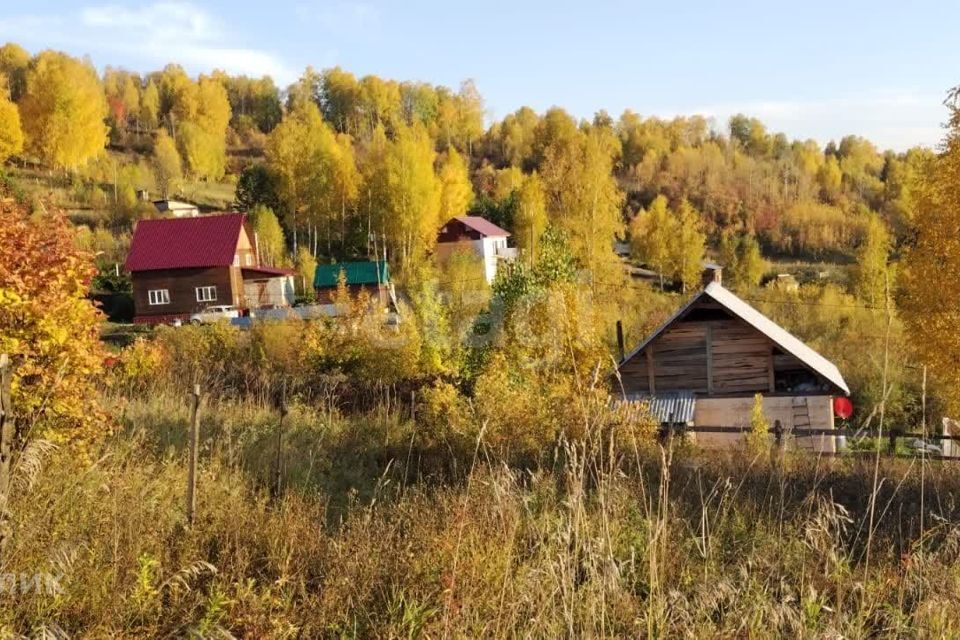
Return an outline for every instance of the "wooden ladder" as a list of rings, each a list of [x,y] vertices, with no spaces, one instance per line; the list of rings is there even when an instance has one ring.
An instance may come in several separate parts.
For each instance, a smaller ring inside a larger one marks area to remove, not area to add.
[[[793,419],[792,430],[795,436],[797,431],[805,431],[811,428],[811,422],[807,398],[803,397],[794,397],[792,401],[792,417]],[[810,437],[803,437],[797,444],[798,448],[814,448],[814,444]]]

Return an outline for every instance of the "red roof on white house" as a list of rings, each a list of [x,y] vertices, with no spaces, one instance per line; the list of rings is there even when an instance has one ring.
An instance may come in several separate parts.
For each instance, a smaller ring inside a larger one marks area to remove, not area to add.
[[[133,272],[150,270],[228,266],[233,263],[245,217],[242,212],[194,217],[141,220],[136,226],[124,269]]]
[[[482,217],[478,216],[461,216],[454,218],[484,236],[491,237],[510,237],[510,233]]]

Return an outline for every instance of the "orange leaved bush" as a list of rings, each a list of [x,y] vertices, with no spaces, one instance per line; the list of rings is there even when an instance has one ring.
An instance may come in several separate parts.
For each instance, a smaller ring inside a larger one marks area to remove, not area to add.
[[[89,281],[94,273],[93,256],[78,249],[74,241],[75,232],[60,212],[30,214],[29,208],[10,197],[7,190],[0,184],[0,352],[9,354],[13,363],[13,400],[20,438],[42,437],[60,443],[86,442],[104,432],[106,423],[97,403],[96,380],[102,369],[105,356],[98,334],[99,313],[86,297]]]

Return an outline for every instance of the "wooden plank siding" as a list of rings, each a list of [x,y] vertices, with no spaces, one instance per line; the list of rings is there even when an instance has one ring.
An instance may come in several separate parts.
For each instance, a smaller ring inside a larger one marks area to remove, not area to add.
[[[771,339],[744,321],[721,311],[716,305],[697,305],[687,315],[679,318],[639,352],[620,365],[620,373],[624,390],[628,393],[655,393],[673,391],[692,391],[700,395],[732,396],[741,395],[787,393],[785,374],[794,374],[803,379],[817,379],[814,373],[794,356],[783,353]]]
[[[229,305],[242,306],[243,286],[239,268],[232,266],[188,269],[171,269],[135,272],[131,274],[135,312],[137,316],[152,316],[189,315],[211,305]],[[217,286],[217,300],[210,302],[198,302],[196,298],[196,287]],[[170,303],[162,305],[149,305],[148,291],[165,288],[169,293]]]
[[[764,391],[769,393],[769,360],[773,347],[772,342],[765,336],[742,321],[732,320],[713,322],[713,339],[712,350],[714,379],[713,384],[714,393],[734,393]]]

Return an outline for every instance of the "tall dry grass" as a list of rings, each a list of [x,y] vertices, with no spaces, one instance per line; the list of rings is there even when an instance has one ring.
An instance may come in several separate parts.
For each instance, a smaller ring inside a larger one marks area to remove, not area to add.
[[[294,407],[287,421],[283,497],[273,500],[268,491],[276,423],[274,412],[245,402],[205,406],[197,524],[185,524],[185,402],[162,398],[126,406],[123,431],[106,444],[93,466],[73,459],[66,450],[35,451],[32,467],[21,467],[11,507],[14,534],[0,561],[1,574],[56,575],[61,592],[1,594],[0,623],[8,635],[48,633],[77,637],[415,638],[506,637],[956,637],[960,632],[956,595],[960,586],[960,472],[949,464],[931,463],[925,470],[925,529],[920,530],[920,463],[894,460],[882,466],[870,568],[863,572],[872,467],[870,462],[793,457],[698,455],[681,445],[664,449],[649,441],[604,433],[598,408],[583,413],[590,436],[576,441],[559,440],[548,458],[522,468],[508,464],[479,437],[465,451],[422,449],[407,417],[387,410],[348,418],[317,408]]]

